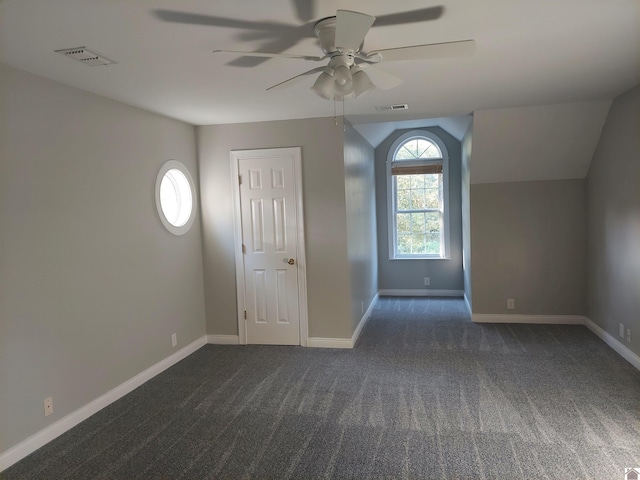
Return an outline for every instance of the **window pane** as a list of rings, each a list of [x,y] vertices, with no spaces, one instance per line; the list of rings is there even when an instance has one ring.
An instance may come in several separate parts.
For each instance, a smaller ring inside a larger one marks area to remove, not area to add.
[[[395,156],[395,160],[404,160],[415,159],[415,156],[411,151],[406,144],[405,145],[401,147],[398,151]]]
[[[412,139],[405,143],[405,148],[407,148],[411,153],[414,159],[415,158],[419,158],[418,144],[418,140],[416,139]]]
[[[398,235],[405,233],[409,233],[411,224],[411,214],[405,213],[398,213],[396,217],[397,227],[397,231]]]
[[[442,158],[442,153],[439,147],[427,138],[417,138],[412,138],[405,142],[396,152],[394,156],[394,160],[408,160],[424,158],[425,159],[438,158]]]
[[[426,189],[427,188],[438,188],[441,182],[442,174],[430,174],[428,175],[424,175],[425,179],[424,180]]]
[[[411,201],[411,210],[422,210],[426,208],[426,202],[425,191],[423,188],[418,190],[412,190]]]
[[[402,255],[411,254],[411,237],[408,235],[397,235],[397,253]]]
[[[425,254],[433,254],[438,255],[441,251],[440,239],[441,239],[440,233],[429,233],[425,235],[426,241]]]
[[[428,142],[429,144],[426,148],[424,152],[422,154],[421,158],[441,158],[442,156],[440,149],[434,144],[430,142]]]
[[[412,189],[417,189],[426,187],[425,186],[425,177],[428,175],[420,174],[416,174],[407,176],[410,177],[410,184]]]
[[[440,233],[441,227],[440,212],[425,212],[425,218],[426,232]]]
[[[440,208],[440,196],[438,188],[430,188],[425,190],[425,208]]]
[[[421,234],[425,232],[426,225],[425,220],[425,213],[411,213],[411,231],[414,233],[421,233]]]
[[[396,179],[396,186],[397,190],[405,189],[409,189],[411,185],[411,182],[410,175],[399,175],[395,177]]]
[[[406,210],[410,209],[411,201],[410,202],[411,194],[411,190],[399,190],[397,193],[397,210]]]
[[[424,234],[413,234],[411,237],[411,253],[416,254],[423,254],[427,253],[426,248],[426,238]]]

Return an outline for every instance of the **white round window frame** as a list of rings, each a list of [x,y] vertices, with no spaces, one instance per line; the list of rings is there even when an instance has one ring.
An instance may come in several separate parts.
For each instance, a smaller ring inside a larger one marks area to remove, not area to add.
[[[161,222],[168,231],[176,236],[180,236],[186,234],[192,226],[195,219],[197,206],[195,185],[189,171],[182,162],[175,160],[169,160],[162,165],[157,175],[155,185],[155,199],[157,212]],[[173,225],[166,217],[163,210],[161,200],[161,184],[166,174],[173,169],[180,171],[186,178],[189,186],[192,202],[192,206],[190,214],[186,222],[180,226]]]

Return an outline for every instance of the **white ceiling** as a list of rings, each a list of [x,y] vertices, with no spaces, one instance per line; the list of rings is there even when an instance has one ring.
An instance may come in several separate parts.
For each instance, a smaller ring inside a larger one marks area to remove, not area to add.
[[[366,38],[364,51],[416,44],[443,42],[473,38],[478,44],[474,57],[389,63],[381,67],[405,79],[404,85],[387,91],[377,89],[344,105],[345,113],[353,124],[467,115],[474,110],[609,99],[640,82],[640,0],[471,1],[303,0],[0,0],[0,62],[122,102],[198,125],[330,116],[334,114],[334,103],[319,98],[309,90],[313,77],[285,91],[266,92],[265,88],[314,67],[314,63],[290,59],[270,59],[252,68],[229,65],[235,56],[211,53],[215,49],[259,50],[265,43],[261,30],[166,23],[153,14],[154,9],[169,9],[253,22],[276,22],[292,26],[302,25],[294,7],[306,3],[313,8],[313,19],[333,15],[338,8],[380,15],[443,4],[445,10],[439,19],[421,23],[373,27]],[[107,67],[88,67],[57,54],[53,50],[81,46],[93,49],[118,62]],[[321,54],[313,38],[304,38],[285,52],[314,55]],[[373,106],[408,102],[409,110],[377,113]],[[285,26],[282,35],[293,32]]]

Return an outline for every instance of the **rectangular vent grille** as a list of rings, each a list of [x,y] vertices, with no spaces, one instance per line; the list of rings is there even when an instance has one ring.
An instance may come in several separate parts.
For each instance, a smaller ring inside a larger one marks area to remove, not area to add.
[[[102,55],[90,50],[85,47],[72,48],[59,50],[55,50],[55,52],[80,62],[89,66],[102,66],[116,63],[114,61],[109,59]]]
[[[396,104],[392,105],[377,106],[374,108],[378,111],[382,111],[401,110],[407,110],[408,108],[408,104]]]

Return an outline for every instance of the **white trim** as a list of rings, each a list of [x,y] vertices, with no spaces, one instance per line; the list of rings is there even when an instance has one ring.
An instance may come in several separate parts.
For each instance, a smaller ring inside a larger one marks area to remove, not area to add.
[[[233,204],[234,238],[235,266],[236,273],[237,317],[239,344],[247,345],[247,340],[244,317],[245,304],[244,257],[242,247],[242,232],[240,196],[239,173],[238,158],[230,151],[231,173],[231,182],[233,193]]]
[[[240,344],[238,335],[207,335],[207,344],[230,345],[236,345]]]
[[[368,321],[373,310],[374,306],[377,301],[379,297],[379,293],[376,293],[370,303],[366,311],[357,326],[351,338],[352,346],[356,346],[355,345],[360,335],[362,330]]]
[[[343,338],[332,338],[312,337],[308,337],[307,347],[324,348],[332,348],[349,349],[353,348],[353,343],[351,339]]]
[[[463,297],[465,291],[461,290],[447,290],[425,289],[382,289],[377,293],[381,296],[410,296],[429,297],[433,296],[454,297]]]
[[[77,425],[102,409],[106,407],[193,353],[206,344],[206,336],[202,336],[188,345],[104,394],[60,419],[0,454],[0,472],[6,469]]]
[[[325,348],[340,348],[349,349],[354,347],[360,335],[362,330],[368,321],[375,305],[379,297],[377,293],[376,293],[363,316],[359,322],[355,330],[350,339],[344,338],[333,338],[309,337],[307,347]]]
[[[465,290],[463,297],[464,297],[465,304],[470,317],[472,317],[473,314],[470,302],[466,292]]]
[[[588,328],[599,337],[608,345],[638,370],[640,370],[640,356],[639,356],[633,352],[626,346],[612,335],[607,332],[589,318],[585,318],[585,326]]]
[[[297,247],[296,261],[298,276],[298,303],[300,328],[300,346],[308,346],[308,315],[306,269],[306,260],[304,226],[301,147],[276,148],[247,150],[235,150],[230,152],[231,173],[233,190],[234,216],[234,240],[237,298],[238,344],[247,345],[246,327],[244,317],[245,303],[244,256],[242,250],[242,231],[240,197],[239,176],[239,159],[244,158],[264,158],[288,156],[292,156],[295,181],[296,215],[297,231],[296,229]]]
[[[525,324],[546,324],[569,325],[585,325],[586,317],[582,316],[568,315],[537,315],[515,314],[472,314],[472,321],[476,323],[502,323]]]

